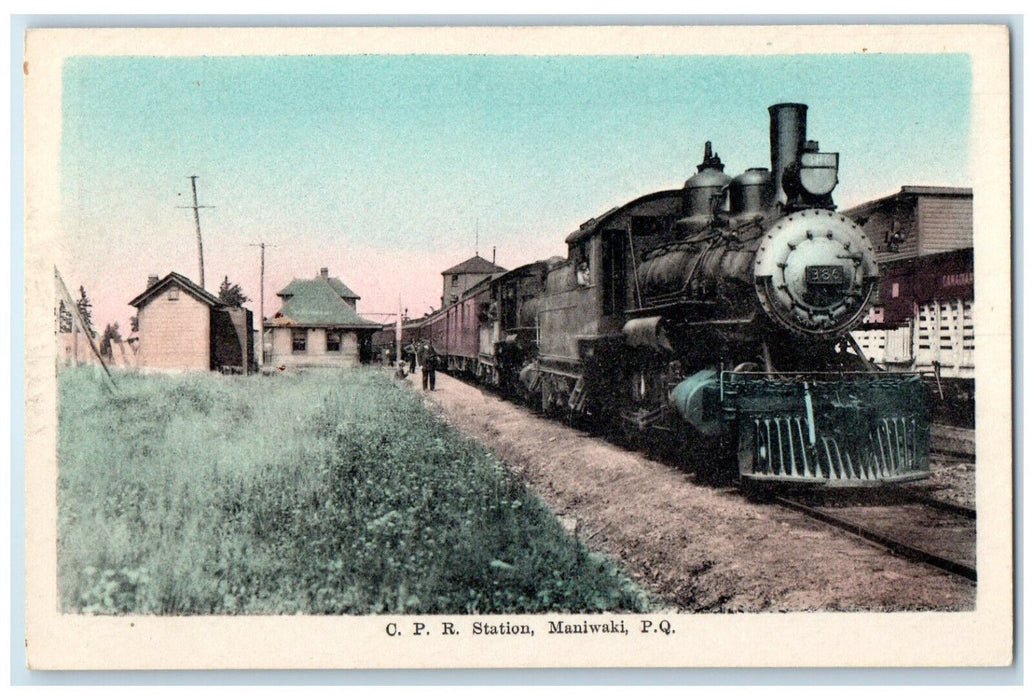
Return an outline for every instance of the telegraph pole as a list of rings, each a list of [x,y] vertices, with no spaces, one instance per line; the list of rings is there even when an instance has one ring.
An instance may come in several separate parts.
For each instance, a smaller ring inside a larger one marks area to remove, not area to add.
[[[196,180],[198,176],[194,175],[188,177],[191,181],[193,200],[193,205],[188,207],[177,207],[180,208],[191,208],[193,212],[196,230],[198,248],[200,285],[204,290],[205,286],[204,263],[203,258],[203,245],[198,210],[201,208],[211,208],[205,205],[198,206],[198,202],[196,186]]]
[[[260,264],[260,354],[262,363],[264,366],[266,361],[265,350],[265,330],[264,325],[265,321],[264,306],[264,283],[265,251],[266,247],[278,247],[274,245],[269,245],[264,242],[249,244],[250,247],[259,247],[261,252]]]
[[[402,348],[401,344],[402,340],[403,312],[402,301],[400,292],[398,301],[399,303],[399,308],[397,316],[395,335],[396,342],[395,344],[396,348],[395,367],[398,367],[402,361]]]

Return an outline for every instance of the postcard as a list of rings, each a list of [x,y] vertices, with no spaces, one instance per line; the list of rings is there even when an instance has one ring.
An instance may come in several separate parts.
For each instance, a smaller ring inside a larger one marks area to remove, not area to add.
[[[1009,29],[1003,25],[874,25],[31,29],[25,37],[26,658],[31,669],[295,669],[641,667],[929,667],[1010,665],[1014,630]]]

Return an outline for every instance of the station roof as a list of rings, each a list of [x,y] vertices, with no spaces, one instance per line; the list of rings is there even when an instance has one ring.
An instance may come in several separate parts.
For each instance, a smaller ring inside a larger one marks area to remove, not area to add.
[[[298,293],[297,289],[303,289],[310,283],[321,279],[326,281],[337,294],[343,299],[352,299],[357,300],[361,298],[344,283],[338,278],[328,276],[326,268],[322,268],[320,274],[314,279],[295,279],[276,294],[281,297],[292,296]]]
[[[321,274],[312,280],[295,279],[277,294],[284,300],[281,308],[266,325],[271,326],[310,326],[348,328],[380,328],[381,324],[361,317],[344,299],[358,299],[359,297],[340,281]]]

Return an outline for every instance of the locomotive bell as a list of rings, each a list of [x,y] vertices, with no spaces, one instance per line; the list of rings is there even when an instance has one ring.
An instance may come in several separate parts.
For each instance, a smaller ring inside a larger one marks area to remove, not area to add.
[[[794,332],[812,336],[834,336],[847,332],[861,322],[878,282],[878,269],[871,243],[860,228],[846,217],[829,210],[807,209],[780,219],[767,233],[755,256],[754,268],[756,292],[763,309],[777,323]]]

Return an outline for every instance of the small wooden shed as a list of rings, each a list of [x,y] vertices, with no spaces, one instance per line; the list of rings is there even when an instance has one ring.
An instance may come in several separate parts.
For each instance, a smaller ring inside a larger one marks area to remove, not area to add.
[[[247,373],[254,363],[253,313],[242,307],[230,307],[180,273],[171,272],[163,278],[151,277],[146,290],[128,303],[137,308],[139,348],[137,355],[138,366],[143,368],[215,370]]]

